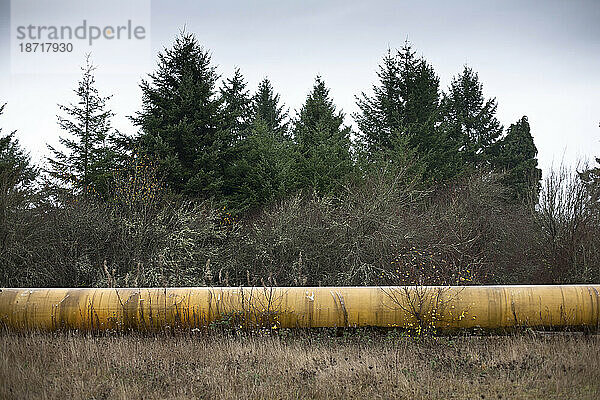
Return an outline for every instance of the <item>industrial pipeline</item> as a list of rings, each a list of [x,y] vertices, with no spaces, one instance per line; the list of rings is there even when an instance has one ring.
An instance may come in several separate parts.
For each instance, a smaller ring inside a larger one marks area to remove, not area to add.
[[[158,331],[166,329],[202,329],[218,323],[244,328],[265,327],[274,329],[287,328],[358,327],[390,327],[409,328],[424,327],[442,330],[478,329],[491,330],[527,327],[562,328],[597,330],[600,325],[600,285],[532,285],[528,286],[398,286],[372,287],[197,287],[173,288],[0,288],[0,325],[11,331],[70,329],[88,331]]]

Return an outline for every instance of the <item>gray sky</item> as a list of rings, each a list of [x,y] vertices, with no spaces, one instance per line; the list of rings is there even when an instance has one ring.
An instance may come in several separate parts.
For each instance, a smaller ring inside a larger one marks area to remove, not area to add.
[[[93,17],[100,24],[111,24],[129,13],[139,22],[148,13],[149,46],[140,49],[141,43],[132,44],[131,51],[136,55],[124,73],[116,73],[124,56],[117,52],[112,55],[100,45],[92,48],[92,58],[98,66],[97,81],[101,93],[114,95],[109,105],[117,114],[113,121],[116,127],[127,133],[135,132],[127,118],[140,108],[139,80],[154,68],[155,54],[170,43],[181,27],[196,34],[205,47],[211,50],[214,62],[222,76],[229,77],[236,66],[241,68],[253,91],[264,76],[269,76],[288,107],[293,111],[300,107],[317,74],[323,76],[337,105],[348,115],[347,122],[353,123],[350,114],[356,110],[354,96],[362,91],[370,92],[379,63],[387,48],[399,48],[406,39],[435,67],[444,89],[466,63],[478,72],[486,95],[498,98],[498,118],[506,126],[527,114],[538,150],[540,163],[544,170],[563,159],[570,164],[581,157],[590,159],[600,153],[600,1],[452,1],[255,1],[182,1],[152,0],[149,10],[125,9],[117,2],[101,10],[80,8],[71,16],[76,20]],[[5,130],[17,129],[19,139],[37,161],[46,154],[45,143],[55,144],[60,133],[56,123],[57,103],[69,103],[79,75],[75,69],[84,60],[78,55],[64,61],[64,73],[49,72],[51,53],[36,63],[38,72],[25,74],[14,70],[15,55],[10,52],[11,38],[16,34],[10,24],[11,6],[7,0],[0,0],[0,101],[8,103],[0,124]],[[29,1],[30,5],[19,16],[36,15],[40,24],[47,18],[47,0]],[[72,8],[61,9],[54,0],[52,7],[56,15],[66,16]]]

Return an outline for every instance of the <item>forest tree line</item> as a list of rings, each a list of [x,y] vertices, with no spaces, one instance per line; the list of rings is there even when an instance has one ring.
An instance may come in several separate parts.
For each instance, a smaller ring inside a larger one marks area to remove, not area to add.
[[[479,75],[466,65],[444,90],[433,67],[407,43],[400,50],[389,50],[379,66],[375,85],[356,96],[355,133],[334,101],[324,80],[317,76],[300,110],[292,115],[267,77],[252,94],[239,68],[231,77],[220,77],[208,52],[191,33],[180,33],[170,47],[159,53],[156,69],[141,82],[142,107],[131,119],[138,131],[132,135],[119,132],[111,126],[110,96],[97,91],[94,64],[87,58],[75,91],[76,102],[59,106],[60,147],[48,146],[49,156],[41,166],[35,166],[12,132],[0,136],[0,286],[335,285],[597,282],[600,277],[600,168],[556,169],[543,178],[537,164],[537,151],[526,115],[506,128],[496,119],[497,100],[485,97]]]

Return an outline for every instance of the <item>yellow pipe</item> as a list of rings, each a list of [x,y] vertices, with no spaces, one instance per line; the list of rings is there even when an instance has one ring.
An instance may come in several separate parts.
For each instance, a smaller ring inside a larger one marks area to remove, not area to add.
[[[233,288],[229,287],[169,288],[61,288],[44,289],[0,288],[0,324],[11,330],[47,330],[68,329],[91,330],[127,330],[154,331],[171,328],[193,329],[218,324],[252,327],[262,326],[280,328],[309,327],[355,327],[359,326],[452,329],[474,328],[499,329],[524,326],[537,327],[573,327],[597,329],[600,323],[600,285],[565,285],[555,286],[377,287],[313,287]]]

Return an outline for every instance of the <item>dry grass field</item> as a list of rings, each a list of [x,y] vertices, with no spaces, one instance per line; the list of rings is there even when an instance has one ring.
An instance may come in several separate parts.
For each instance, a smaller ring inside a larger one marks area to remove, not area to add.
[[[326,332],[271,336],[192,335],[186,334],[147,336],[132,335],[90,336],[73,333],[20,335],[0,333],[0,399],[160,399],[164,398],[185,399],[208,398],[231,399],[327,399],[331,398],[466,399],[600,399],[600,337],[575,334],[522,334],[511,336],[476,336],[411,338],[365,332],[337,338]]]

